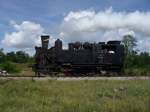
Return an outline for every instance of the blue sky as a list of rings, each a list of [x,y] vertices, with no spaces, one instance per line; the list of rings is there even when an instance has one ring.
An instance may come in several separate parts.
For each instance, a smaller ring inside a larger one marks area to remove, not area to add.
[[[105,8],[113,7],[113,10],[118,11],[133,11],[137,10],[144,11],[149,11],[150,9],[150,0],[29,0],[31,1],[25,0],[0,0],[0,24],[1,22],[0,29],[1,29],[0,36],[2,37],[4,33],[11,30],[12,29],[8,26],[10,20],[13,20],[17,22],[21,22],[25,20],[38,22],[39,23],[45,27],[51,27],[54,25],[58,24],[62,21],[64,14],[66,14],[70,12],[71,11],[77,11],[92,8],[97,11],[107,9]]]
[[[124,12],[124,11],[128,13],[137,11],[137,10],[141,12],[149,12],[150,10],[150,0],[0,0],[0,39],[3,40],[6,36],[6,34],[10,33],[10,34],[16,30],[10,25],[11,21],[14,21],[16,25],[22,24],[24,20],[25,21],[33,22],[41,25],[42,28],[44,28],[44,32],[51,34],[56,38],[56,36],[59,36],[60,27],[63,22],[65,17],[72,11],[73,12],[77,12],[87,10],[94,10],[95,12],[96,13],[100,11],[105,10],[111,7],[111,9],[112,7],[114,12]],[[16,49],[14,46],[8,47],[4,45],[0,45],[3,47],[10,50],[12,49]]]

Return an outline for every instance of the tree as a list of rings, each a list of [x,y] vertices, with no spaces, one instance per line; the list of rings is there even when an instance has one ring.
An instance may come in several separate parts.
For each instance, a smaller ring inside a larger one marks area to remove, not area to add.
[[[8,61],[10,61],[16,63],[25,63],[29,61],[30,57],[28,54],[23,51],[17,51],[16,53],[13,51],[12,51],[6,54],[7,60]]]
[[[0,48],[0,63],[5,61],[6,60],[5,57],[4,49],[2,48]]]
[[[139,58],[138,63],[139,61],[138,65],[139,67],[150,68],[150,57],[149,53],[145,52],[141,52],[139,56]]]
[[[17,58],[16,62],[19,63],[26,63],[29,59],[30,58],[28,54],[23,51],[17,51],[16,54],[16,60]]]
[[[136,45],[137,41],[135,37],[131,35],[128,34],[128,35],[123,36],[123,40],[122,41],[125,47],[125,53],[128,55],[133,55],[131,54],[135,53],[134,49],[137,45],[137,43]]]
[[[7,60],[14,62],[16,61],[16,55],[14,51],[12,51],[6,54],[7,58]]]

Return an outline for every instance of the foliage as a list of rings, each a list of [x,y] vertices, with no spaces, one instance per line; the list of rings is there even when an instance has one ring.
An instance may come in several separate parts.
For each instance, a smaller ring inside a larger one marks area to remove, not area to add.
[[[17,63],[24,63],[28,62],[28,61],[30,58],[28,54],[22,51],[17,51],[16,53],[14,52],[10,52],[6,54],[6,56],[7,60]]]
[[[122,41],[125,47],[125,53],[128,55],[132,54],[134,50],[134,48],[138,45],[136,43],[137,41],[135,37],[131,35],[126,35],[124,36]]]
[[[6,57],[4,53],[4,49],[2,47],[0,50],[0,63],[4,62],[6,59]]]
[[[1,69],[5,70],[10,73],[17,73],[21,72],[22,69],[20,68],[21,67],[16,64],[8,61],[9,62],[7,62],[0,64]]]
[[[29,63],[30,66],[33,62],[33,58],[28,55],[28,54],[23,51],[19,51],[15,52],[11,51],[13,52],[9,52],[5,54],[3,49],[0,49],[0,69],[6,70],[7,72],[12,73],[18,73],[22,71],[22,70],[21,66],[17,65],[19,64]]]
[[[125,74],[128,75],[149,75],[150,71],[150,57],[149,53],[145,52],[137,53],[139,52],[134,49],[136,46],[137,45],[135,37],[134,37],[130,35],[125,35],[122,41],[125,47],[125,55],[126,53],[124,63]]]

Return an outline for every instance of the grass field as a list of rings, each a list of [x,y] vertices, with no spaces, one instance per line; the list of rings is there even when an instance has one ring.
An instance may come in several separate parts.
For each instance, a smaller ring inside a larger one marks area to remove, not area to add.
[[[150,112],[150,80],[141,81],[143,80],[127,81],[87,81],[89,80],[81,81],[59,81],[51,80],[45,81],[23,80],[0,80],[0,112]]]

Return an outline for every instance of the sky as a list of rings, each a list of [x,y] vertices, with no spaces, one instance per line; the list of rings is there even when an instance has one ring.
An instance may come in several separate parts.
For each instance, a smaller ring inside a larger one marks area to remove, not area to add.
[[[133,35],[137,40],[137,49],[141,51],[145,51],[150,52],[150,0],[0,0],[0,47],[3,48],[7,52],[21,50],[25,51],[31,54],[34,54],[34,46],[40,46],[40,35],[44,34],[48,34],[51,36],[50,41],[50,46],[52,46],[55,40],[55,39],[59,38],[63,40],[65,47],[68,42],[79,41],[86,41],[95,42],[113,40],[121,40],[124,35],[129,34]]]

